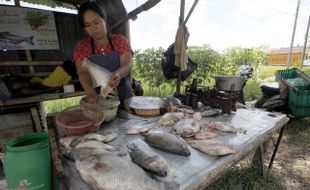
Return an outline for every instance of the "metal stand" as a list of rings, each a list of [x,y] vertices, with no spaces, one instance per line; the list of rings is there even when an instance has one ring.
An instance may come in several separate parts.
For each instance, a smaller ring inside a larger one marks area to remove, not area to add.
[[[270,161],[269,164],[267,172],[269,172],[269,171],[271,168],[275,157],[280,143],[282,138],[283,133],[286,126],[285,124],[281,129],[279,134],[277,142],[274,150]]]
[[[260,172],[260,173],[262,177],[265,177],[264,160],[264,147],[262,143],[257,149],[255,152],[252,162],[252,165],[261,171]],[[269,162],[269,167],[268,165],[267,174],[271,168],[275,157],[279,146],[281,141],[284,130],[286,125],[284,125],[281,129],[278,137],[277,142],[273,151],[272,156]]]

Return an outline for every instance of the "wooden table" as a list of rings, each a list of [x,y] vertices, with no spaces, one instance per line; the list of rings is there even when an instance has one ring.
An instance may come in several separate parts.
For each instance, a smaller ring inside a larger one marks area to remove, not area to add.
[[[162,155],[167,161],[169,168],[168,176],[160,179],[168,181],[177,181],[180,185],[180,189],[203,189],[214,181],[219,178],[249,153],[256,150],[259,147],[270,137],[273,132],[280,131],[280,133],[275,150],[269,165],[271,167],[274,158],[285,126],[289,120],[289,118],[282,114],[276,114],[256,109],[238,109],[237,112],[229,115],[220,115],[216,117],[212,117],[202,118],[203,122],[207,122],[212,120],[229,122],[238,128],[246,130],[245,134],[242,133],[232,134],[225,133],[225,136],[218,137],[217,140],[233,145],[239,149],[239,152],[231,155],[220,157],[214,157],[203,153],[191,147],[191,157],[185,157],[165,152],[155,148],[152,149]],[[72,161],[65,160],[63,170],[63,174],[66,176],[67,182],[71,189],[88,189],[79,176]],[[108,124],[104,124],[99,131],[115,131],[121,135],[114,141],[110,144],[125,144],[138,138],[143,138],[139,135],[126,135],[121,132],[118,126],[127,121],[124,119],[117,119]],[[58,129],[59,135],[63,135],[62,131]],[[159,129],[162,130],[169,131],[169,128]]]

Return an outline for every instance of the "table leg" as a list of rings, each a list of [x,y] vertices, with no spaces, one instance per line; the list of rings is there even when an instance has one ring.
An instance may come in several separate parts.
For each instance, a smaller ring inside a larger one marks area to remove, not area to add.
[[[258,169],[261,170],[259,171],[261,176],[264,177],[265,172],[264,171],[264,153],[263,144],[261,144],[256,150],[254,156],[253,155],[252,166],[253,166]]]
[[[270,161],[269,164],[267,172],[271,169],[272,165],[278,149],[279,145],[281,141],[284,130],[286,126],[285,124],[281,129],[278,137],[276,145],[274,150]]]

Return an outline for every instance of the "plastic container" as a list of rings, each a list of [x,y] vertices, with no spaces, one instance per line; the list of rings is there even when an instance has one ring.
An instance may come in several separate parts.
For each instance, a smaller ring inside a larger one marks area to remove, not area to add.
[[[65,133],[69,136],[82,135],[87,133],[96,132],[100,127],[105,118],[105,116],[103,112],[99,110],[95,111],[88,110],[89,115],[92,115],[92,118],[86,117],[84,114],[83,110],[78,106],[74,106],[66,109],[63,111],[57,114],[56,119],[56,125],[64,129]]]
[[[289,88],[288,93],[288,98],[289,108],[292,114],[296,117],[300,117],[309,116],[310,114],[310,77],[305,74],[301,71],[295,68],[291,69],[281,70],[276,71],[276,78],[282,82]],[[303,83],[292,83],[293,79],[300,79],[304,80]]]
[[[98,99],[98,103],[96,104],[92,104],[86,103],[85,98],[82,98],[80,104],[81,107],[84,112],[88,112],[88,110],[92,111],[93,110],[100,110],[104,112],[105,118],[104,122],[108,122],[113,120],[116,118],[118,107],[120,103],[120,102],[117,97],[109,95],[107,98],[104,98],[100,96]]]
[[[300,117],[305,117],[310,115],[310,106],[307,107],[303,106],[297,106],[293,104],[290,101],[289,103],[289,108],[291,112],[292,115],[295,115],[293,116],[297,118]]]
[[[48,136],[44,131],[39,133],[31,133],[23,135],[11,140],[7,143],[6,150],[4,157],[4,170],[7,182],[8,189],[17,189],[18,187],[26,189],[47,190],[51,190],[51,160]]]

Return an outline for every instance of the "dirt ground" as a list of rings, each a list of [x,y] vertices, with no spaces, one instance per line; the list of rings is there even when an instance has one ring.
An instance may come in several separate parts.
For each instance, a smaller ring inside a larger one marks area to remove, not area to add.
[[[289,141],[287,135],[284,135],[273,164],[272,169],[276,173],[283,178],[283,186],[282,184],[283,189],[292,190],[310,190],[310,144],[308,143],[293,142]],[[267,152],[267,158],[271,158],[272,149],[269,148]]]

